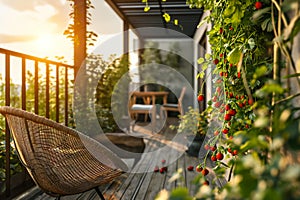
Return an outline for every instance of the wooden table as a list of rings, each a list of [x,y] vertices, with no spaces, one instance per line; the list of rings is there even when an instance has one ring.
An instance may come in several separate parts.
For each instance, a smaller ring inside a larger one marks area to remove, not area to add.
[[[152,119],[152,123],[153,127],[155,127],[156,121],[156,108],[155,104],[156,104],[157,97],[162,97],[163,99],[163,104],[165,104],[167,103],[167,99],[169,92],[163,91],[142,91],[144,92],[137,91],[133,91],[130,96],[132,100],[129,105],[130,115],[140,113],[147,114],[148,111],[149,113],[149,107],[145,106],[145,109],[143,109],[143,105],[148,105],[152,105],[152,115],[153,113]],[[137,104],[136,102],[137,98],[142,98],[144,104]],[[142,108],[140,109],[131,109],[131,108],[136,105],[138,105]],[[145,120],[147,119],[147,115],[146,115]]]
[[[143,98],[144,104],[146,105],[150,105],[152,101],[152,105],[155,105],[156,101],[156,97],[163,97],[163,104],[165,104],[167,103],[167,99],[169,92],[163,91],[147,91],[145,92],[135,91],[131,94],[134,99],[134,102],[136,102],[136,98],[138,97]]]

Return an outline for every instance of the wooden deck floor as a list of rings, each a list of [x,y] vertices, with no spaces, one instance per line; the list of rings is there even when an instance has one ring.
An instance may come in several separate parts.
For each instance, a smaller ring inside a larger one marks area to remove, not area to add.
[[[145,133],[149,135],[144,139],[146,144],[145,152],[154,152],[155,157],[153,154],[147,155],[141,158],[140,162],[134,170],[139,171],[149,171],[144,173],[125,173],[113,182],[107,185],[99,187],[107,200],[125,200],[129,199],[146,200],[153,200],[162,189],[165,189],[169,191],[179,186],[185,186],[189,188],[190,194],[195,194],[197,187],[190,182],[199,174],[195,171],[188,171],[186,167],[192,165],[195,167],[199,162],[197,158],[188,156],[185,152],[185,148],[181,145],[176,145],[176,143],[171,141],[176,133],[169,129],[167,129],[158,134]],[[49,200],[56,199],[49,196],[41,191],[36,187],[15,199]],[[78,200],[83,199],[93,200],[100,199],[94,190],[76,195],[61,197],[61,199],[71,200],[76,199]],[[183,168],[183,181],[167,182],[179,168]],[[170,146],[171,151],[174,151],[174,154],[169,152],[167,158],[159,152],[155,153],[156,150],[165,146]],[[164,167],[162,166],[167,166],[167,172],[163,173],[153,171],[155,166]],[[172,162],[172,155],[180,155],[179,158]],[[162,164],[161,160],[166,160],[166,162]],[[136,129],[143,128],[137,126]],[[136,130],[140,132],[144,130]]]

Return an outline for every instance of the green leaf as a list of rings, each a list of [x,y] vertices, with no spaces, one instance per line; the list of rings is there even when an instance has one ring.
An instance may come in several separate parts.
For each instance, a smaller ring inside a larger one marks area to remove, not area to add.
[[[264,66],[260,66],[258,69],[257,67],[253,76],[253,78],[257,79],[258,78],[262,76],[266,75],[266,74],[268,70],[267,66],[263,65]]]
[[[273,26],[271,22],[271,20],[268,24],[267,28],[267,32],[272,32],[273,30]]]
[[[283,194],[282,195],[282,190],[278,190],[274,188],[267,188],[267,189],[264,193],[264,199],[280,200],[282,200]]]
[[[150,7],[149,6],[145,6],[144,8],[144,12],[148,12],[150,9]]]
[[[276,84],[271,84],[269,85],[265,85],[267,86],[263,87],[264,90],[269,92],[272,93],[270,92],[274,93],[273,92],[280,94],[281,94],[285,91],[284,90],[281,86],[282,85]]]
[[[213,74],[217,74],[219,71],[218,67],[217,69],[216,67],[213,71]]]
[[[201,64],[205,61],[204,58],[203,59],[202,57],[198,59],[197,62],[199,64]]]
[[[254,12],[252,18],[255,22],[256,21],[262,18],[264,14],[268,13],[271,9],[270,7],[266,7],[266,8],[261,9]]]
[[[205,59],[208,60],[211,58],[211,54],[206,53],[205,55]]]
[[[292,29],[292,32],[290,38],[294,39],[293,38],[300,32],[300,16],[295,23]]]
[[[284,91],[284,90],[279,84],[275,83],[269,83],[265,84],[260,90],[257,90],[255,94],[259,97],[263,98],[264,97],[265,97],[270,94],[274,93],[278,94],[282,94]]]
[[[262,30],[266,30],[267,24],[270,20],[269,18],[267,19],[265,19],[261,24],[261,26]]]
[[[296,74],[292,74],[287,76],[282,77],[286,79],[287,78],[299,77],[300,75],[300,73],[294,73]]]
[[[248,132],[244,131],[238,131],[233,134],[236,136],[240,135],[244,135]]]
[[[237,64],[238,63],[242,52],[237,48],[234,48],[228,55],[228,61],[233,64]]]
[[[243,144],[240,146],[240,150],[243,152],[249,149],[254,146],[251,142],[252,141],[247,140],[249,141],[247,141]]]
[[[170,22],[171,18],[171,17],[168,13],[164,13],[163,16],[166,22]]]
[[[204,63],[202,66],[202,70],[205,71],[208,67],[208,63]]]
[[[235,6],[231,5],[230,5],[226,7],[224,11],[224,17],[229,17],[235,12],[236,8]]]
[[[172,191],[169,199],[172,200],[190,200],[194,199],[189,195],[188,189],[183,187],[179,187],[177,188]]]
[[[202,71],[199,73],[198,74],[196,78],[200,78],[203,79],[205,74],[204,71]]]
[[[174,21],[174,25],[178,25],[178,19],[175,19]]]
[[[265,30],[268,32],[271,32],[273,29],[272,23],[271,22],[271,18],[268,18],[264,20],[261,24],[261,25],[262,30],[266,31]]]
[[[239,7],[238,6],[231,18],[232,23],[237,23],[235,24],[240,23],[241,19],[242,18],[244,14],[243,13]]]

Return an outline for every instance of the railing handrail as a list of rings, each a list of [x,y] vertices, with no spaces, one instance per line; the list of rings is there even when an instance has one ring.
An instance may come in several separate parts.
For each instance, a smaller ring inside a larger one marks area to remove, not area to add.
[[[12,55],[10,56],[23,57],[24,57],[29,60],[35,60],[37,61],[46,63],[56,65],[62,66],[70,68],[74,68],[74,66],[69,64],[64,63],[56,61],[48,60],[50,59],[42,58],[26,54],[14,51],[2,48],[0,48],[0,53]]]

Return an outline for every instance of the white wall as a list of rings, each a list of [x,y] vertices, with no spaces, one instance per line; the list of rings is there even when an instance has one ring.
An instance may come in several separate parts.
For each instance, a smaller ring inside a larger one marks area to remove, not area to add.
[[[203,56],[207,53],[211,53],[211,48],[207,37],[206,34],[207,31],[211,30],[211,24],[203,23],[197,30],[194,37],[194,64],[195,68],[194,75],[194,88],[199,91],[197,79],[196,77],[199,71],[200,71],[200,67],[197,62],[199,56]],[[206,90],[206,105],[212,96],[212,75],[211,71],[212,71],[211,67],[209,67],[206,72]],[[204,48],[199,45],[200,41],[204,36],[206,40],[206,47],[204,47]],[[202,16],[200,20],[200,22],[211,13],[207,10]],[[197,99],[195,96],[194,104],[196,108],[196,104],[198,104]],[[204,52],[203,53],[204,49],[206,49],[206,52]]]

